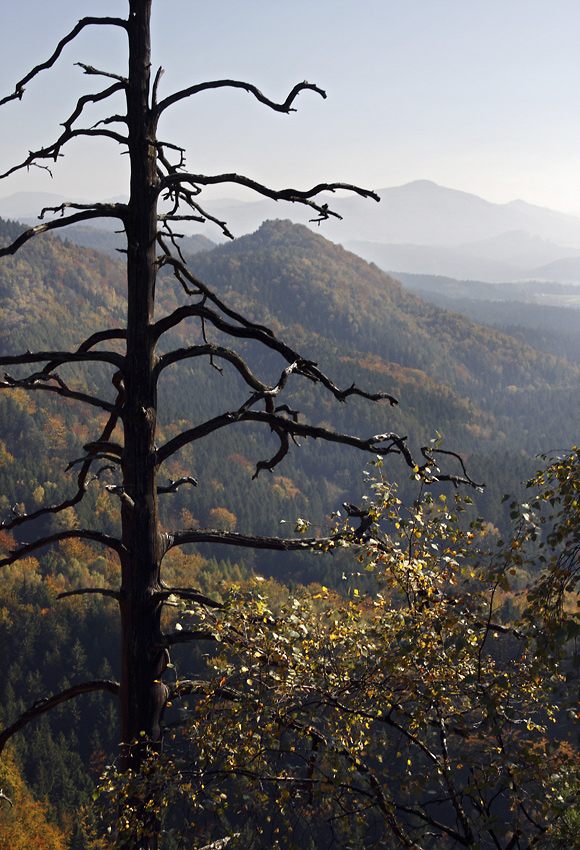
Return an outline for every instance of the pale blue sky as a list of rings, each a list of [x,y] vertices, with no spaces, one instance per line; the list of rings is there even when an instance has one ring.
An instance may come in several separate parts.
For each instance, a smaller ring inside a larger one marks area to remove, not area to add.
[[[229,77],[244,78],[281,101],[297,80],[309,79],[328,91],[327,101],[307,91],[297,102],[298,112],[288,116],[273,114],[240,91],[203,94],[189,105],[180,105],[162,128],[164,137],[187,147],[190,170],[209,172],[236,171],[279,187],[292,185],[303,187],[320,180],[343,180],[378,189],[424,178],[501,203],[518,198],[564,211],[580,212],[580,3],[576,0],[301,0],[157,0],[155,12],[154,64],[166,67],[161,94],[197,81]],[[22,151],[52,140],[80,93],[97,82],[73,66],[79,60],[124,74],[123,33],[98,28],[66,50],[56,70],[30,86],[23,100],[0,110],[0,165],[3,171]],[[32,64],[49,56],[53,44],[84,14],[126,15],[125,0],[24,0],[5,5],[0,15],[0,90],[3,95]],[[22,190],[42,190],[74,197],[104,198],[126,192],[125,161],[113,147],[77,144],[55,170],[55,180],[38,171],[11,178],[0,184],[0,198]],[[230,196],[236,193],[223,188],[216,194]]]

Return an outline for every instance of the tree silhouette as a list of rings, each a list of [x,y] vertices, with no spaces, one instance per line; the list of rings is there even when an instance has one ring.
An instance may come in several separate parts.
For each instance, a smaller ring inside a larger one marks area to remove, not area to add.
[[[319,222],[337,215],[318,195],[342,188],[378,201],[374,192],[341,183],[321,183],[307,190],[273,189],[235,172],[208,176],[187,171],[183,149],[157,137],[158,121],[172,106],[209,89],[240,89],[271,110],[290,114],[299,95],[310,91],[326,98],[325,91],[307,82],[298,83],[281,103],[273,101],[250,83],[227,79],[199,83],[160,98],[161,69],[151,76],[150,20],[152,0],[129,0],[129,17],[84,17],[59,42],[49,59],[35,66],[0,103],[22,98],[27,84],[56,63],[62,52],[82,31],[95,27],[112,27],[126,32],[129,70],[126,76],[79,63],[86,76],[105,81],[102,87],[79,98],[55,142],[32,152],[1,176],[32,167],[51,169],[72,139],[104,138],[123,148],[130,160],[130,195],[127,203],[66,204],[41,211],[40,222],[0,250],[0,256],[12,255],[36,235],[99,218],[113,219],[126,234],[127,323],[89,336],[75,350],[29,352],[0,358],[1,366],[31,367],[26,377],[5,375],[0,388],[52,393],[105,411],[109,417],[99,439],[85,445],[83,456],[70,462],[78,470],[76,492],[60,504],[44,505],[28,514],[17,511],[1,524],[5,532],[76,506],[91,486],[104,486],[99,478],[104,469],[115,469],[116,483],[108,488],[118,496],[122,531],[118,538],[87,527],[60,530],[19,546],[0,562],[6,566],[56,541],[78,537],[109,548],[119,555],[122,580],[120,589],[78,590],[73,593],[99,592],[118,601],[122,629],[121,682],[85,681],[35,704],[0,736],[0,749],[13,733],[50,708],[89,690],[106,690],[119,696],[121,767],[138,770],[147,748],[160,746],[162,717],[170,689],[162,680],[171,643],[204,635],[164,634],[161,625],[161,610],[171,595],[194,600],[211,607],[217,604],[193,589],[167,588],[160,579],[163,557],[172,547],[202,542],[273,550],[303,550],[327,545],[323,539],[263,537],[230,531],[185,529],[163,534],[159,523],[158,496],[197,482],[189,476],[163,485],[158,480],[164,464],[182,448],[220,429],[242,423],[259,423],[277,436],[279,446],[273,457],[258,459],[254,477],[277,466],[288,452],[290,441],[302,436],[349,445],[374,455],[400,454],[416,473],[431,479],[472,483],[463,467],[460,476],[439,472],[430,449],[416,462],[402,437],[389,432],[362,439],[298,421],[298,413],[280,401],[290,375],[318,384],[342,403],[353,397],[397,403],[388,393],[369,394],[353,385],[341,390],[318,366],[282,341],[268,328],[251,321],[233,309],[191,272],[179,247],[178,222],[213,222],[230,238],[228,227],[199,203],[203,186],[235,183],[268,198],[306,205]],[[246,403],[205,421],[157,446],[158,381],[169,365],[198,358],[232,364],[247,385]],[[257,376],[238,352],[208,340],[207,328],[240,340],[252,340],[277,355],[281,363],[278,381],[271,386]],[[102,364],[112,370],[113,401],[74,386],[62,377],[62,368],[91,363]],[[161,269],[170,270],[183,289],[185,303],[160,318],[154,318],[156,280]],[[161,341],[190,318],[199,321],[204,342],[166,351]],[[90,126],[83,126],[85,110],[121,94],[126,102],[124,114],[109,114]]]

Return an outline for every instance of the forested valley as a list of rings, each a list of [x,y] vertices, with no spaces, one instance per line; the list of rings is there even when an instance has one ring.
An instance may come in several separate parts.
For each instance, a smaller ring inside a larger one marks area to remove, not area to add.
[[[265,222],[256,233],[187,257],[192,272],[252,322],[267,325],[345,387],[353,382],[371,392],[387,392],[399,402],[340,401],[289,379],[286,401],[311,424],[351,435],[388,432],[407,435],[414,454],[430,443],[458,453],[477,489],[438,485],[436,499],[463,499],[459,535],[483,518],[483,535],[510,540],[515,499],[527,499],[525,484],[543,464],[538,455],[556,456],[570,450],[578,440],[580,357],[551,352],[541,334],[511,335],[425,302],[382,271],[305,227],[279,220]],[[102,594],[57,598],[78,588],[119,587],[119,567],[112,554],[85,540],[69,539],[4,568],[0,575],[0,628],[1,632],[0,727],[7,727],[38,698],[65,689],[78,680],[118,678],[118,625],[113,600]],[[337,513],[372,496],[359,452],[305,437],[273,471],[253,479],[257,461],[277,448],[264,446],[264,431],[233,427],[177,452],[166,469],[169,482],[193,477],[198,483],[161,497],[162,524],[272,535],[306,525],[322,536],[335,527]],[[90,806],[96,783],[117,752],[115,708],[108,695],[98,692],[67,703],[37,719],[14,738],[1,767],[0,787],[14,805],[1,807],[0,848],[31,847],[78,850],[107,846],[95,835]],[[0,264],[0,353],[73,348],[90,334],[122,323],[126,308],[124,261],[44,234]],[[0,395],[0,514],[2,519],[66,500],[73,490],[83,446],[98,438],[107,417],[98,412],[90,415],[76,401],[13,387]],[[171,551],[166,558],[166,581],[177,587],[193,586],[223,602],[234,587],[243,592],[259,578],[263,594],[274,609],[305,586],[314,598],[331,594],[336,603],[375,592],[374,576],[360,567],[358,553],[349,548],[329,554],[253,552],[208,544]],[[228,407],[235,410],[245,399],[243,383],[230,363],[174,363],[160,383],[159,436],[165,440]],[[113,473],[107,470],[92,479],[85,498],[62,514],[48,514],[12,533],[0,532],[2,553],[61,528],[89,525],[107,534],[116,534],[117,497]],[[71,387],[83,385],[111,398],[110,375],[103,365],[84,364],[58,371]],[[412,504],[417,492],[417,477],[394,455],[385,459],[381,474],[397,485],[401,504]],[[518,592],[535,579],[534,567],[510,563],[516,579],[499,587],[506,624],[518,611]],[[182,646],[171,648],[176,677],[195,676],[209,650]],[[251,368],[275,384],[279,368],[252,341],[240,341],[240,349]],[[163,271],[158,280],[158,310],[164,314],[179,304],[178,282]],[[200,325],[185,321],[172,332],[172,347],[204,342]],[[0,221],[0,246],[12,242],[23,229],[18,223]],[[26,373],[15,365],[4,385]],[[169,607],[166,622],[175,624],[181,614]],[[211,340],[222,344],[219,331],[212,329]],[[166,848],[182,846],[168,836]]]

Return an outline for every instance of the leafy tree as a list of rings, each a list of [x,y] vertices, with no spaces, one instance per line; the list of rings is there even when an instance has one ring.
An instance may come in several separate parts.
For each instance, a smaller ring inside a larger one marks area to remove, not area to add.
[[[0,793],[0,849],[5,850],[26,850],[34,845],[39,850],[65,850],[66,844],[65,836],[54,824],[49,823],[45,806],[33,799],[23,780],[11,754],[7,754],[0,765],[0,784],[2,789]]]
[[[180,450],[213,433],[242,423],[260,426],[273,433],[279,445],[271,456],[258,460],[254,475],[274,469],[288,452],[290,441],[300,437],[326,440],[382,456],[398,453],[420,474],[444,480],[467,481],[467,476],[438,473],[430,451],[418,465],[400,435],[383,433],[363,439],[299,421],[299,414],[279,399],[288,381],[299,378],[313,383],[343,403],[352,396],[396,403],[388,393],[369,394],[353,385],[341,390],[313,363],[276,337],[271,330],[246,318],[217,296],[189,269],[180,250],[176,224],[183,220],[212,221],[229,237],[228,227],[199,204],[203,186],[231,183],[247,187],[266,197],[308,205],[320,222],[335,214],[317,196],[325,190],[347,189],[378,200],[372,192],[339,183],[322,183],[309,190],[274,190],[238,173],[203,175],[186,170],[183,149],[158,137],[158,122],[172,106],[209,89],[240,89],[273,111],[290,113],[299,94],[310,91],[325,96],[320,88],[307,82],[297,84],[282,103],[273,101],[253,85],[233,79],[195,83],[162,98],[160,68],[152,78],[150,35],[151,0],[129,0],[128,17],[84,17],[60,41],[49,58],[35,66],[0,103],[21,99],[26,89],[46,68],[51,68],[79,34],[93,27],[118,29],[127,36],[128,70],[125,74],[79,64],[89,78],[104,80],[103,86],[81,97],[53,143],[33,151],[1,176],[58,161],[71,139],[102,138],[121,146],[130,162],[130,195],[128,203],[63,204],[57,209],[42,211],[59,216],[22,232],[0,250],[0,256],[10,256],[40,234],[100,218],[112,219],[126,234],[127,319],[116,327],[98,330],[66,349],[1,356],[0,364],[17,370],[0,382],[0,388],[57,395],[105,413],[98,438],[85,443],[82,455],[70,462],[77,471],[77,490],[56,504],[42,504],[27,514],[20,504],[3,523],[3,530],[33,536],[0,561],[7,566],[54,542],[80,537],[116,553],[121,563],[121,588],[81,588],[73,593],[99,593],[118,601],[121,624],[121,682],[100,679],[77,683],[31,707],[0,736],[0,747],[18,730],[54,706],[86,692],[106,691],[119,698],[121,769],[139,772],[150,747],[160,747],[163,717],[170,691],[162,676],[169,663],[169,647],[186,639],[214,638],[213,631],[165,634],[160,620],[164,604],[178,597],[206,605],[208,612],[220,605],[195,589],[165,587],[161,579],[162,558],[174,547],[204,542],[285,551],[325,547],[320,539],[265,538],[231,531],[195,529],[161,530],[158,497],[198,483],[191,475],[160,483],[160,471]],[[240,380],[240,398],[218,415],[190,426],[158,445],[158,385],[168,368],[202,358],[235,370]],[[72,512],[94,487],[104,487],[119,500],[120,534],[76,524]],[[226,337],[261,345],[277,358],[277,378],[272,383],[255,375],[243,356],[223,344]],[[173,273],[186,302],[155,317],[156,285],[160,271]],[[143,808],[136,847],[155,847],[157,826],[152,806]],[[78,381],[82,364],[97,365],[108,374],[109,392]],[[88,110],[118,97],[124,98],[124,112],[108,114],[89,126],[82,123]],[[197,323],[182,346],[170,348],[171,333],[184,328],[189,319]],[[51,532],[34,538],[35,523],[55,517]]]
[[[213,681],[177,681],[176,693],[189,695],[187,713],[175,729],[175,749],[151,760],[134,794],[130,778],[110,775],[103,791],[105,804],[133,798],[119,829],[131,832],[138,802],[153,801],[170,813],[181,803],[188,813],[188,827],[179,829],[185,847],[194,834],[202,843],[211,841],[221,822],[231,823],[232,847],[473,848],[579,848],[577,831],[580,758],[576,750],[580,620],[578,611],[580,452],[576,449],[528,482],[533,498],[521,507],[512,502],[513,534],[507,543],[497,540],[482,521],[462,529],[458,516],[467,500],[434,498],[422,484],[416,502],[406,508],[383,475],[368,480],[375,494],[359,512],[347,505],[350,517],[329,547],[353,547],[359,587],[341,597],[323,587],[286,598],[281,607],[273,608],[260,585],[252,595],[233,593],[227,606],[211,620],[221,651],[213,662]],[[201,628],[209,616],[199,605],[183,610],[183,628]],[[352,516],[369,523],[363,548]],[[361,573],[374,577],[374,587],[362,582]]]

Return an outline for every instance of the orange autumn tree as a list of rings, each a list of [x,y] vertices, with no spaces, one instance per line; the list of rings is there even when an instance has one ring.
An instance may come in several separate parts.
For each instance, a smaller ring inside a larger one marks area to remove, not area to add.
[[[31,846],[39,850],[66,850],[68,843],[66,838],[60,829],[47,819],[47,806],[34,799],[23,780],[11,754],[7,752],[0,763],[0,850],[30,850]]]

